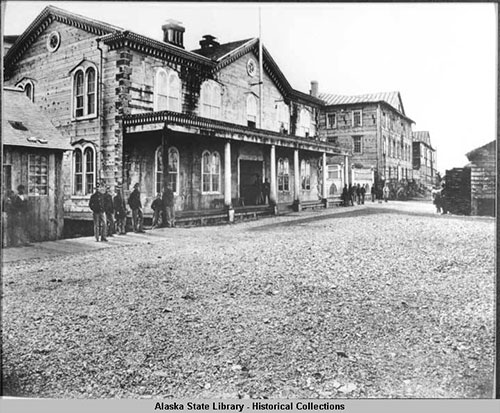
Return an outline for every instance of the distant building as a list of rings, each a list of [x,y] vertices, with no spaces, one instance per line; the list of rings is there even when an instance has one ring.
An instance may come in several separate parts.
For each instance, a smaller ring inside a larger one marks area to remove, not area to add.
[[[495,216],[496,186],[497,173],[496,170],[496,140],[473,150],[466,154],[467,158],[471,162],[467,165],[471,168],[471,215],[484,215]]]
[[[351,96],[344,96],[324,93],[320,93],[319,97],[324,103],[319,119],[320,137],[353,155],[349,161],[347,157],[329,156],[328,161],[328,167],[332,170],[337,170],[342,177],[342,183],[376,183],[380,185],[385,181],[395,182],[412,179],[412,127],[413,121],[406,115],[399,91]]]
[[[25,223],[29,241],[54,240],[60,238],[63,232],[63,202],[62,169],[63,153],[72,149],[67,141],[52,124],[44,113],[37,109],[33,103],[26,97],[22,89],[4,88],[4,95],[5,102],[2,120],[2,144],[3,148],[2,181],[2,193],[4,197],[8,190],[16,191],[19,185],[25,185],[28,201],[28,209]],[[7,216],[3,213],[4,245],[9,247],[10,241],[8,231]]]
[[[416,182],[428,188],[430,188],[436,184],[437,168],[436,163],[436,150],[432,147],[429,131],[413,131],[413,138],[412,148],[413,152],[413,177]]]

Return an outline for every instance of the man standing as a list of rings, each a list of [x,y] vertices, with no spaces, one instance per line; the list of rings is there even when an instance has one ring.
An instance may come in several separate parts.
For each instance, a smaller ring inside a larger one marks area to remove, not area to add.
[[[122,188],[119,184],[116,188],[116,194],[113,200],[113,207],[115,214],[116,224],[117,230],[117,234],[123,235],[126,234],[126,220],[127,210],[126,205],[122,196]]]
[[[112,196],[110,191],[111,191],[110,186],[106,186],[106,191],[103,196],[104,208],[106,216],[107,224],[107,234],[109,237],[113,237],[115,232],[114,213],[114,208]]]
[[[151,207],[153,211],[152,229],[158,227],[160,216],[163,212],[164,211],[164,207],[161,193],[157,193],[157,195],[156,199],[152,202]]]
[[[139,183],[136,183],[133,190],[128,199],[128,203],[132,211],[132,218],[133,228],[134,232],[140,233],[144,233],[143,226],[143,219],[142,206],[140,198]]]
[[[24,193],[25,189],[25,185],[19,185],[17,188],[18,193],[12,197],[11,207],[13,222],[12,221],[14,235],[13,240],[13,245],[30,245],[28,241],[26,223],[27,223],[28,201],[27,197]]]
[[[366,189],[364,185],[361,185],[360,190],[361,202],[362,206],[363,204],[364,206],[365,198]]]
[[[108,241],[106,236],[107,228],[106,216],[104,206],[104,199],[103,195],[100,191],[100,185],[96,183],[95,192],[91,196],[89,202],[89,206],[93,213],[94,229],[94,235],[96,239],[96,242],[102,241],[103,243]]]
[[[175,212],[174,205],[175,205],[173,192],[171,188],[171,184],[169,182],[164,189],[162,202],[163,202],[164,211],[163,212],[164,225],[171,227],[175,227]]]
[[[382,191],[383,193],[383,197],[385,202],[388,202],[389,195],[390,191],[389,186],[385,183]]]
[[[264,204],[268,204],[270,201],[270,184],[268,178],[265,178],[265,181],[263,185],[263,202]]]

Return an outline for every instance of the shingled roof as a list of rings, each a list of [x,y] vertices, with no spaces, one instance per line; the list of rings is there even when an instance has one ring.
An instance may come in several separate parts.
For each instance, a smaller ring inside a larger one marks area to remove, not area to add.
[[[4,145],[59,150],[73,150],[68,139],[63,137],[60,133],[42,112],[28,99],[23,91],[19,89],[9,88],[4,88],[4,100],[9,103],[4,105],[2,120],[2,140]]]
[[[413,132],[412,133],[413,141],[416,142],[421,142],[431,147],[430,136],[429,132],[427,131],[415,131]]]
[[[466,156],[469,160],[469,161],[473,161],[478,158],[489,156],[494,156],[496,148],[496,140],[494,140],[467,153]]]

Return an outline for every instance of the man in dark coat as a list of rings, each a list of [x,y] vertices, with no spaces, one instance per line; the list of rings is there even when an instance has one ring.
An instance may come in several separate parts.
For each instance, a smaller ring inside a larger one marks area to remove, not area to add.
[[[107,236],[106,238],[107,228],[107,223],[104,205],[104,197],[99,184],[97,184],[95,188],[95,192],[91,196],[89,202],[89,206],[93,213],[94,229],[94,235],[97,242],[100,240],[103,242],[107,242]]]
[[[349,194],[349,201],[352,206],[354,206],[355,190],[355,186],[354,186],[351,184],[349,184],[348,192]]]
[[[25,194],[25,186],[20,184],[17,188],[18,193],[12,196],[10,206],[13,229],[12,245],[30,245],[28,240],[27,231],[28,198]]]
[[[151,205],[151,209],[153,210],[153,215],[152,228],[156,228],[158,225],[161,214],[163,213],[164,207],[162,199],[162,194],[158,193],[156,198],[153,201]]]
[[[128,199],[128,203],[132,211],[132,218],[133,228],[134,232],[140,233],[144,233],[143,224],[143,220],[142,205],[140,197],[139,184],[140,183],[136,183],[133,190]]]
[[[349,191],[347,185],[348,184],[345,184],[341,195],[341,198],[343,202],[343,206],[346,207],[348,206],[349,202]]]
[[[366,189],[364,185],[361,185],[360,190],[360,196],[361,204],[364,205],[365,199],[365,197]]]
[[[106,215],[107,225],[107,236],[112,237],[115,232],[114,213],[114,208],[113,201],[111,193],[111,188],[108,186],[106,186],[106,191],[103,195],[104,209]]]
[[[264,204],[268,204],[270,201],[270,184],[268,178],[265,178],[265,181],[262,186],[263,196],[263,202]]]
[[[356,197],[357,203],[359,206],[361,203],[361,188],[359,182],[355,188]]]
[[[171,188],[171,184],[169,182],[164,189],[162,201],[163,203],[163,214],[164,226],[175,227],[175,205],[174,194]]]
[[[113,200],[113,207],[115,215],[117,234],[123,235],[126,234],[126,221],[127,211],[126,204],[123,198],[122,193],[122,187],[118,185],[116,188],[116,194]]]

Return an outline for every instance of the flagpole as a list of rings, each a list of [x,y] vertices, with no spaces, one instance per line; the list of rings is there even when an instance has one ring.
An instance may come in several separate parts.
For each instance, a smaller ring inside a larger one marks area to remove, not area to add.
[[[262,38],[261,15],[261,7],[259,7],[259,129],[263,129],[262,121],[263,103],[263,59],[262,42]]]

